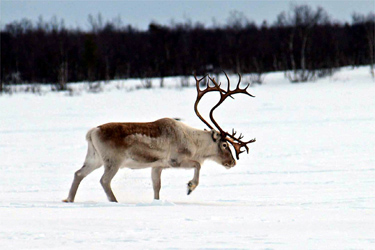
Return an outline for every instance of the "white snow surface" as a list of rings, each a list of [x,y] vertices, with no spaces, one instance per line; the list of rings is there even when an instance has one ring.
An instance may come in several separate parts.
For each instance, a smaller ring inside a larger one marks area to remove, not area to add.
[[[195,87],[177,89],[178,78],[165,78],[166,88],[142,89],[128,88],[134,81],[113,81],[103,85],[103,91],[95,94],[82,91],[77,95],[70,96],[65,93],[45,92],[41,95],[19,93],[0,97],[0,249],[261,249],[375,249],[375,82],[370,76],[368,67],[354,69],[344,68],[333,76],[308,83],[290,84],[281,73],[268,73],[262,86],[254,85],[248,89],[256,98],[238,96],[235,100],[229,100],[216,111],[215,116],[224,129],[229,131],[233,128],[245,135],[245,139],[256,137],[257,142],[249,145],[250,154],[242,154],[236,166],[229,170],[212,162],[205,162],[201,170],[200,184],[191,195],[186,196],[186,184],[193,176],[193,170],[166,169],[162,174],[161,201],[154,201],[149,169],[138,170],[122,169],[114,178],[112,186],[119,203],[108,202],[99,182],[103,169],[97,170],[85,179],[78,190],[75,203],[61,203],[67,196],[75,171],[81,167],[86,153],[85,132],[92,127],[109,122],[137,122],[150,121],[165,117],[180,118],[189,125],[204,129],[204,125],[196,116],[193,109],[196,93]],[[211,93],[199,106],[205,116],[219,96]],[[231,81],[237,83],[237,75],[231,75]],[[222,75],[219,80],[226,82]]]

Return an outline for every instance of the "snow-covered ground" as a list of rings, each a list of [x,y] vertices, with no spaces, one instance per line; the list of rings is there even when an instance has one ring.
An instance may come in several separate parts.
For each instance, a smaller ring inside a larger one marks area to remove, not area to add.
[[[232,127],[245,134],[245,139],[257,138],[257,142],[250,145],[250,155],[242,154],[237,166],[230,170],[208,161],[202,166],[200,184],[190,196],[186,196],[186,183],[193,177],[193,170],[165,170],[162,175],[161,201],[154,201],[149,169],[139,170],[122,169],[113,180],[112,187],[118,199],[118,204],[109,203],[99,183],[102,168],[91,174],[82,182],[77,194],[76,203],[67,204],[60,201],[67,196],[75,171],[81,167],[86,153],[85,133],[89,128],[111,121],[149,121],[164,117],[177,117],[192,126],[204,129],[204,125],[194,114],[195,89],[170,87],[179,83],[175,78],[165,79],[166,88],[131,90],[125,87],[132,82],[112,82],[104,86],[103,92],[95,94],[82,91],[79,95],[70,96],[65,93],[45,93],[41,96],[21,93],[0,96],[0,249],[375,249],[375,82],[371,79],[368,67],[353,70],[343,69],[331,77],[310,83],[289,84],[282,73],[273,73],[266,76],[264,85],[249,88],[256,98],[239,97],[226,103],[216,113],[217,119],[228,132]],[[203,113],[207,112],[217,96],[213,94],[200,105]],[[237,82],[234,74],[231,81]]]

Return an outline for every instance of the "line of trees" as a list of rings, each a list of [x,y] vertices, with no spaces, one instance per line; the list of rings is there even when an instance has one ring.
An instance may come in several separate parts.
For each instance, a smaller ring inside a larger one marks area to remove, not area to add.
[[[55,83],[58,89],[65,89],[66,82],[106,80],[124,78],[138,78],[161,77],[181,75],[191,75],[193,71],[199,74],[209,72],[213,73],[221,71],[262,74],[269,71],[286,71],[285,75],[293,82],[307,81],[324,72],[329,72],[336,68],[349,65],[374,65],[374,34],[375,14],[362,15],[353,14],[351,23],[343,23],[332,21],[327,13],[321,8],[314,9],[307,5],[297,5],[291,7],[289,11],[280,13],[276,22],[270,25],[265,21],[260,25],[250,22],[243,13],[237,11],[231,12],[226,25],[207,28],[201,23],[193,23],[188,20],[183,23],[175,23],[168,26],[153,23],[144,31],[136,29],[129,25],[123,25],[119,18],[104,22],[101,15],[94,17],[90,15],[88,21],[91,27],[90,31],[83,31],[79,29],[67,29],[63,21],[56,18],[46,22],[41,18],[35,23],[25,19],[7,24],[1,32],[1,85],[23,82],[38,83]],[[374,69],[370,68],[373,75]]]

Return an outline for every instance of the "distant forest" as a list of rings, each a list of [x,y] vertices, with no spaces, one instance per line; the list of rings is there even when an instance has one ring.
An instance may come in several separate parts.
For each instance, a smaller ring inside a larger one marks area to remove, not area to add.
[[[318,77],[339,67],[345,66],[374,65],[374,44],[375,16],[372,12],[367,15],[353,14],[351,23],[344,23],[333,21],[325,10],[319,7],[315,9],[307,5],[295,5],[285,12],[280,13],[273,24],[268,24],[265,20],[260,26],[248,20],[244,12],[232,11],[225,25],[215,25],[208,27],[200,23],[194,23],[189,20],[168,25],[161,25],[157,23],[150,23],[147,30],[140,30],[128,25],[124,25],[120,19],[104,21],[100,14],[88,17],[89,30],[66,28],[63,21],[53,18],[47,22],[42,19],[34,23],[26,19],[6,24],[1,31],[1,85],[23,83],[52,83],[64,89],[66,82],[108,80],[112,79],[164,77],[171,76],[211,73],[215,74],[224,70],[230,73],[253,73],[259,76],[260,83],[262,74],[271,71],[284,71],[291,82],[307,81],[313,77]]]

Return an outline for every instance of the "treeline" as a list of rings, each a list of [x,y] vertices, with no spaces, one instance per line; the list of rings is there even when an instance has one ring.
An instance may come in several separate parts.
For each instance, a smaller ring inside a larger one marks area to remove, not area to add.
[[[206,28],[203,24],[188,21],[167,26],[151,23],[146,31],[136,29],[129,25],[123,25],[120,19],[103,22],[101,15],[94,17],[90,15],[88,21],[91,27],[89,31],[66,28],[63,22],[54,18],[47,23],[41,19],[36,24],[24,19],[20,21],[7,24],[1,32],[1,84],[7,84],[23,82],[40,83],[56,83],[60,89],[64,89],[66,82],[106,80],[124,78],[144,78],[182,75],[201,74],[208,72],[215,73],[220,71],[262,74],[269,71],[285,71],[288,78],[293,82],[306,81],[324,72],[329,72],[333,69],[344,66],[374,65],[374,29],[375,17],[373,13],[366,15],[353,15],[351,24],[332,21],[326,12],[321,8],[314,9],[307,5],[292,6],[289,11],[280,13],[275,23],[258,25],[248,20],[242,12],[231,12],[226,25]]]

